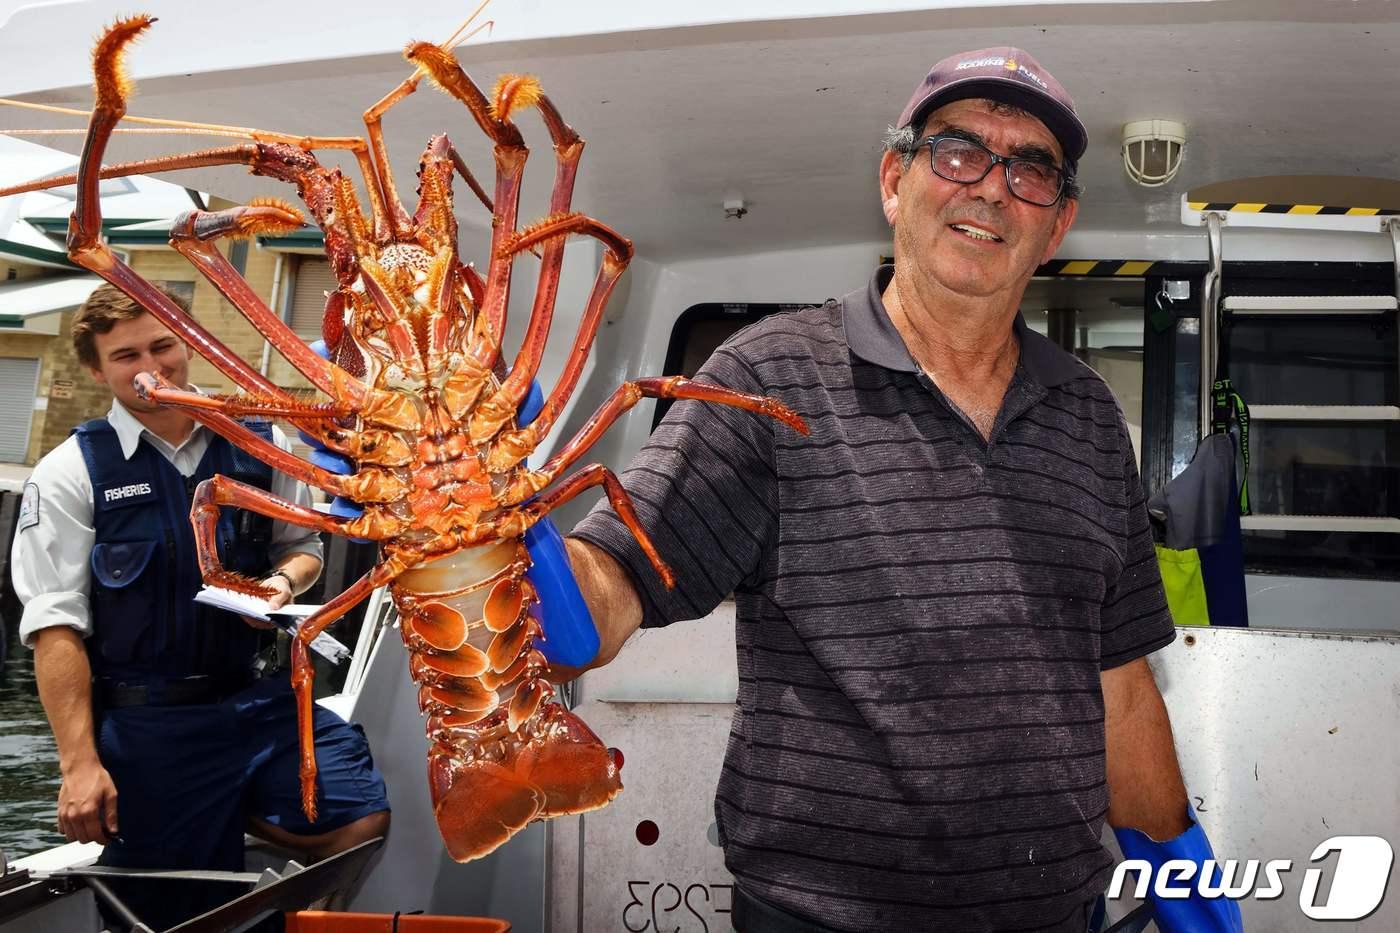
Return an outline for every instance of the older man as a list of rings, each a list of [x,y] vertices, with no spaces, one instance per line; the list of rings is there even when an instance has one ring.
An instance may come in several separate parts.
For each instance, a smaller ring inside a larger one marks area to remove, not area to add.
[[[1111,391],[1093,371],[1026,327],[1018,307],[1035,268],[1052,257],[1077,214],[1075,170],[1087,136],[1063,87],[1027,53],[999,47],[941,61],[920,84],[889,135],[879,171],[884,213],[894,230],[894,266],[878,269],[868,286],[817,308],[765,318],[718,349],[699,378],[783,400],[807,420],[812,437],[799,438],[767,419],[726,407],[678,403],[624,477],[645,527],[678,575],[674,590],[662,588],[645,555],[612,511],[602,506],[574,530],[567,554],[600,631],[604,664],[636,628],[703,616],[730,592],[736,593],[740,696],[715,806],[727,863],[737,881],[733,920],[740,931],[1086,931],[1113,861],[1098,841],[1104,820],[1163,840],[1193,831],[1165,709],[1144,656],[1173,640],[1130,439]]]

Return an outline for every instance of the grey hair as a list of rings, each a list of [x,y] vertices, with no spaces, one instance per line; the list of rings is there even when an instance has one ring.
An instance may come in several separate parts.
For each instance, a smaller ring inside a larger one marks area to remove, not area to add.
[[[898,153],[902,168],[907,170],[916,154],[922,146],[923,138],[911,123],[901,128],[887,127],[883,140],[883,151]],[[1067,173],[1062,198],[1066,200],[1078,200],[1084,191],[1078,182],[1071,168]],[[996,105],[997,110],[1005,109],[1019,113],[1025,112],[1007,105]]]
[[[902,167],[907,170],[919,148],[919,138],[913,126],[909,125],[901,128],[889,126],[884,134],[883,145],[884,151],[894,152],[899,154]]]

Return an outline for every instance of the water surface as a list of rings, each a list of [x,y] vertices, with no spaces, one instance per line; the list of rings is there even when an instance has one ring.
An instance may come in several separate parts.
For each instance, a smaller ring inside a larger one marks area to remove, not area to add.
[[[56,830],[56,802],[60,781],[56,746],[37,695],[32,652],[16,643],[13,627],[8,631],[10,651],[0,672],[0,849],[9,860],[35,853],[66,841]]]

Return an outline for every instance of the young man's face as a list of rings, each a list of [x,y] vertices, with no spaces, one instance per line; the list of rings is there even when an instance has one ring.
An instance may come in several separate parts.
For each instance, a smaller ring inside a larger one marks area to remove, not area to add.
[[[920,148],[908,168],[901,170],[897,154],[887,152],[882,167],[882,188],[898,196],[898,210],[895,219],[896,263],[906,263],[918,274],[952,292],[969,298],[1018,297],[1035,269],[1052,257],[1076,215],[1077,202],[1066,200],[1045,208],[1014,197],[1008,189],[1003,165],[997,164],[978,183],[960,184],[933,174],[927,145]],[[1063,153],[1057,140],[1039,120],[1029,115],[999,111],[983,100],[961,100],[938,109],[928,117],[922,138],[950,131],[977,140],[997,154],[1009,157],[1040,153],[1045,160],[1063,167]]]
[[[143,401],[134,389],[133,378],[141,372],[156,372],[173,384],[183,388],[188,386],[188,370],[193,351],[151,314],[144,313],[135,318],[119,321],[106,334],[93,334],[98,366],[89,370],[96,381],[109,386],[119,401],[131,411],[154,412],[160,407]]]

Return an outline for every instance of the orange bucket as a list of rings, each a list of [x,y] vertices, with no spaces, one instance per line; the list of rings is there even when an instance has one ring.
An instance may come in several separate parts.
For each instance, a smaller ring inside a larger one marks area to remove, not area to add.
[[[503,920],[478,917],[459,917],[413,914],[400,914],[394,927],[394,914],[378,914],[323,911],[300,911],[285,914],[287,933],[392,933],[396,930],[402,933],[509,933],[512,924]]]

